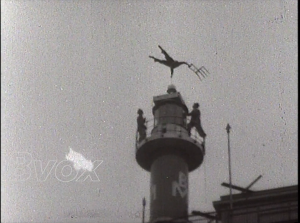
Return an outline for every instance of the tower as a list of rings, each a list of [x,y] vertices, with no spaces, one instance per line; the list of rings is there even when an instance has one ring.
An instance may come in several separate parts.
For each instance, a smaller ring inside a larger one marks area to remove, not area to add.
[[[188,173],[194,170],[200,166],[203,160],[204,154],[204,143],[192,135],[189,136],[186,125],[187,123],[186,115],[189,111],[181,95],[176,89],[174,85],[169,85],[168,89],[166,94],[153,97],[154,105],[152,111],[154,119],[147,124],[147,134],[145,138],[141,140],[137,140],[136,147],[136,159],[138,164],[144,169],[151,173],[150,198],[150,223],[167,222],[187,222],[188,218]]]

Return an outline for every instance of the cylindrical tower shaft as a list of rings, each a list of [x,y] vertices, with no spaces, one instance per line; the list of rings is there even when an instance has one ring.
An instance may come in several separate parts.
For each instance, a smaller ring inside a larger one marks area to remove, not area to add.
[[[152,163],[151,170],[151,192],[150,215],[150,222],[156,221],[161,220],[159,221],[169,220],[177,218],[185,218],[188,214],[188,167],[185,160],[180,157],[176,155],[165,155],[158,158]]]
[[[140,166],[146,170],[151,172],[151,183],[150,188],[151,192],[150,203],[150,223],[175,222],[188,222],[188,173],[200,166],[203,160],[204,152],[203,142],[198,141],[197,139],[189,135],[186,124],[186,116],[188,110],[179,92],[177,92],[174,86],[169,86],[168,94],[156,96],[153,99],[155,104],[152,111],[154,116],[153,127],[146,136],[137,142],[136,151],[136,159]]]

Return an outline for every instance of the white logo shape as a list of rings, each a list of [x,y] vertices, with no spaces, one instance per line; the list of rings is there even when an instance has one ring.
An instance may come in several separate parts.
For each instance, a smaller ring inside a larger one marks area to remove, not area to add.
[[[187,177],[184,173],[180,171],[179,174],[179,178],[178,182],[174,181],[172,183],[172,196],[176,196],[177,195],[177,191],[178,191],[181,197],[184,198],[188,193],[188,181]]]
[[[79,153],[74,151],[70,148],[70,150],[66,157],[67,160],[72,162],[73,163],[73,167],[78,171],[82,169],[83,170],[87,170],[91,172],[93,169],[93,164],[91,160],[87,160],[83,155]]]

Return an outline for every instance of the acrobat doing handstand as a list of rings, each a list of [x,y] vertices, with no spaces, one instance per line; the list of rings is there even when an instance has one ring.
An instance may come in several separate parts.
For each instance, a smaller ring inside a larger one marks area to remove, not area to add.
[[[148,56],[153,59],[154,59],[154,62],[158,62],[167,66],[170,67],[171,71],[171,78],[172,78],[175,67],[176,68],[183,64],[188,65],[190,68],[190,65],[186,62],[183,61],[181,62],[175,60],[171,57],[168,54],[161,46],[157,46],[160,48],[166,59],[167,60],[161,60],[156,58],[152,56]]]

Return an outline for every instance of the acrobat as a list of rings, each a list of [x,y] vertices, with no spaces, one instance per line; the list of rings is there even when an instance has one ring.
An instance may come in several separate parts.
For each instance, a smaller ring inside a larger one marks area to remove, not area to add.
[[[153,59],[154,59],[154,62],[158,62],[167,66],[170,67],[171,71],[171,78],[172,78],[175,67],[176,68],[183,64],[188,65],[190,68],[190,64],[187,64],[189,63],[183,61],[181,62],[175,60],[171,57],[168,54],[161,46],[157,46],[160,48],[166,59],[167,60],[161,60],[156,58],[152,56],[148,56]]]

